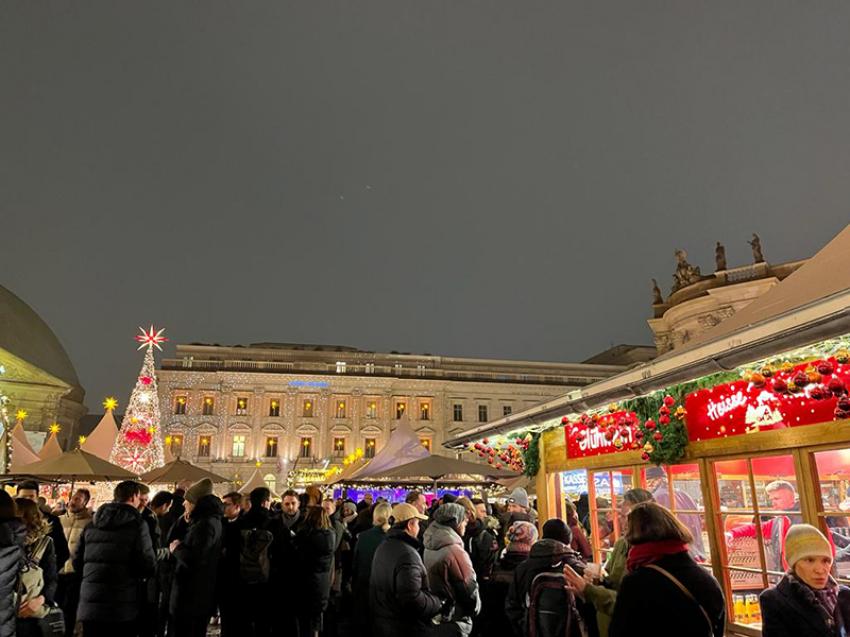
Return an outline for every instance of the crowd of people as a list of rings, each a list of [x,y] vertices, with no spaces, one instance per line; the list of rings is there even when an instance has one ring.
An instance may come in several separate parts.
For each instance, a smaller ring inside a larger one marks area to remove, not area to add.
[[[722,588],[700,560],[693,532],[646,489],[624,492],[619,509],[621,533],[604,564],[593,563],[588,539],[577,510],[568,504],[566,519],[539,520],[524,489],[513,490],[504,507],[448,493],[428,504],[424,495],[411,490],[403,502],[390,503],[367,494],[359,501],[325,498],[315,486],[301,494],[287,490],[276,503],[267,487],[256,488],[246,497],[236,491],[217,497],[208,479],[151,495],[149,487],[131,480],[116,485],[112,500],[92,511],[88,489],[77,489],[62,510],[50,510],[40,501],[37,483],[18,483],[15,497],[0,489],[0,637],[40,635],[148,637],[202,637],[212,623],[219,625],[222,637],[345,637],[503,636],[508,637],[619,637],[638,635],[724,635],[727,613]],[[831,575],[835,545],[816,528],[796,522],[787,529],[782,545],[785,577],[761,595],[764,637],[845,636],[850,625],[850,589],[838,585]]]

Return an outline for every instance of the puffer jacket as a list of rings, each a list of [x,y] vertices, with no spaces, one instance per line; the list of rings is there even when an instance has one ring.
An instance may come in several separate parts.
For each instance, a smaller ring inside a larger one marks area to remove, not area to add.
[[[72,559],[76,553],[80,538],[85,527],[91,523],[93,516],[90,510],[86,508],[81,512],[77,513],[73,513],[69,510],[59,517],[68,546],[70,557],[61,567],[60,574],[66,574],[73,573],[73,563]]]
[[[212,616],[215,604],[216,580],[222,547],[222,526],[223,506],[221,501],[216,495],[207,495],[199,499],[191,513],[186,534],[173,553],[176,562],[170,596],[170,614],[176,618],[186,617],[201,618]]]
[[[470,557],[464,549],[461,537],[450,527],[433,521],[426,531],[424,539],[425,548],[424,561],[433,592],[443,599],[452,600],[453,606],[449,620],[457,625],[461,635],[471,634],[472,618],[480,612],[481,606],[478,584]]]
[[[370,610],[373,616],[372,637],[424,637],[431,633],[431,619],[440,612],[442,601],[430,590],[427,572],[418,551],[420,542],[400,529],[389,529],[386,540],[378,546],[373,560],[370,581]]]
[[[542,539],[532,545],[528,558],[516,566],[505,602],[505,611],[516,635],[525,635],[527,630],[527,605],[534,578],[543,572],[561,573],[565,564],[569,565],[581,575],[584,571],[586,564],[582,557],[571,548],[559,541],[552,539]],[[568,610],[573,613],[572,634],[580,636],[580,623],[577,610],[574,606]]]
[[[0,521],[0,637],[14,637],[16,630],[16,618],[17,610],[13,602],[13,597],[23,557],[23,546],[26,535],[26,530],[22,521],[18,519]]]
[[[85,528],[80,538],[73,564],[74,571],[82,574],[80,597],[77,618],[82,621],[115,622],[130,622],[136,620],[140,610],[143,579],[153,576],[155,569],[155,557],[148,528],[137,509],[126,503],[111,502],[103,505],[96,511],[92,524]]]
[[[332,529],[308,529],[302,526],[296,534],[295,543],[298,558],[300,583],[298,589],[300,612],[316,617],[327,609],[330,595],[334,548],[336,541],[336,535]]]
[[[499,529],[499,522],[494,516],[487,516],[482,519],[477,519],[468,525],[464,538],[464,545],[466,550],[470,555],[474,570],[479,583],[486,580],[491,576],[500,552],[498,539]]]

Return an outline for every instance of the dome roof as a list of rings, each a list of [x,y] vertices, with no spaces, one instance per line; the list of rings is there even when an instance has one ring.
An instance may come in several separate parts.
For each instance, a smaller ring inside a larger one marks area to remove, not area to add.
[[[0,285],[0,347],[14,355],[75,387],[81,387],[78,378],[70,359],[56,335],[34,310],[12,292]]]

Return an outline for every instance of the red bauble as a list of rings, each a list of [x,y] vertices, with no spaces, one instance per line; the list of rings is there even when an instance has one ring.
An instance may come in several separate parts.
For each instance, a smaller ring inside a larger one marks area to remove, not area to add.
[[[804,387],[810,382],[808,377],[803,371],[799,371],[793,378],[794,384],[798,387]]]
[[[662,405],[659,409],[659,414],[662,415],[669,415],[670,413],[670,409],[666,405]]]
[[[654,440],[658,441],[659,443],[663,438],[663,434],[660,432],[656,431],[654,435],[653,436]]]
[[[488,458],[487,462],[492,465],[493,463],[494,462],[492,457],[490,458]]]
[[[774,392],[781,394],[785,394],[788,390],[787,383],[783,379],[779,378],[774,378],[772,385]]]
[[[836,410],[845,411],[850,411],[850,399],[846,396],[842,396],[837,402],[836,406]]]
[[[151,384],[153,379],[151,377],[147,376],[141,376],[140,378],[139,376],[139,381],[144,385],[149,385]]]
[[[650,457],[646,452],[642,452],[641,457],[641,459],[645,461],[649,461]]]
[[[828,388],[831,393],[835,396],[840,396],[846,393],[846,388],[844,383],[840,378],[834,377],[828,382]]]
[[[653,430],[656,428],[656,422],[651,419],[650,419],[646,421],[645,426],[646,429]]]
[[[817,370],[821,375],[826,376],[833,374],[834,369],[831,363],[827,361],[821,361],[817,366]]]
[[[484,438],[482,441],[482,443],[486,445],[489,444],[489,440],[488,438]]]
[[[846,419],[850,418],[850,411],[845,411],[837,409],[834,412],[834,417],[837,419]]]
[[[644,434],[642,430],[637,430],[634,435],[634,436],[637,440],[641,440],[644,436]]]
[[[812,399],[817,400],[821,400],[826,397],[826,393],[824,389],[820,386],[816,386],[810,390],[809,394]]]
[[[610,441],[614,438],[615,432],[612,430],[607,430],[605,433],[605,438]]]
[[[663,401],[665,406],[670,407],[674,405],[676,401],[675,400],[672,396],[668,395],[664,397]]]
[[[565,415],[563,418],[562,416],[561,423],[563,425],[567,425],[569,421],[567,417]]]
[[[661,415],[658,420],[659,424],[664,425],[665,425],[669,424],[670,420],[669,416],[667,415]]]

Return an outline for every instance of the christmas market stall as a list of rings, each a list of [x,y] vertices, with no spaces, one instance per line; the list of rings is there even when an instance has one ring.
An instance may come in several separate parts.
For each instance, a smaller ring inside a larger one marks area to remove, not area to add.
[[[778,582],[787,567],[783,553],[785,536],[791,524],[805,522],[818,526],[837,549],[833,575],[843,584],[850,584],[850,227],[793,274],[695,341],[638,367],[455,438],[448,444],[474,452],[488,440],[516,440],[517,431],[539,431],[536,480],[541,520],[565,516],[565,497],[587,502],[587,520],[595,561],[602,561],[622,531],[620,504],[626,490],[638,487],[649,490],[660,503],[670,508],[693,533],[692,556],[715,574],[726,594],[729,634],[760,635],[761,620],[758,593]]]

